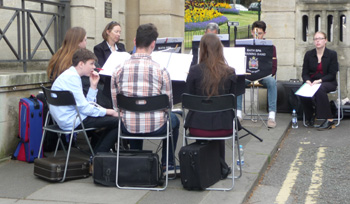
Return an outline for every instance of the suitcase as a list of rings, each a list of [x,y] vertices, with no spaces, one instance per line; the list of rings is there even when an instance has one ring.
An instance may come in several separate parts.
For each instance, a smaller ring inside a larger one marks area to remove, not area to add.
[[[65,167],[66,157],[58,156],[56,157],[52,157],[36,159],[34,161],[34,175],[45,180],[51,181],[53,182],[62,180]],[[69,159],[68,167],[66,175],[66,180],[71,179],[86,178],[90,176],[89,169],[90,164],[88,160],[71,156]]]
[[[196,142],[186,146],[182,147],[179,152],[180,165],[181,175],[181,181],[184,188],[190,190],[203,190],[210,186],[214,184],[221,179],[221,171],[220,156],[219,151],[220,149],[219,142],[215,141],[211,141],[209,142],[199,143]]]
[[[120,153],[119,173],[118,182],[120,186],[141,187],[155,187],[162,184],[161,181],[161,172],[160,167],[159,158],[158,154],[152,153],[150,151],[132,152],[134,151],[129,152],[125,151]],[[97,153],[93,159],[93,175],[94,183],[101,184],[107,186],[116,186],[116,165],[117,153]]]
[[[43,151],[46,152],[50,152],[55,151],[58,138],[58,137],[57,133],[46,131],[46,133],[43,145]],[[43,102],[43,126],[45,123],[48,110],[48,105],[47,105],[45,97],[43,93],[42,92],[38,94],[37,94],[36,98],[41,101]],[[53,120],[51,117],[48,124],[51,125],[53,124]]]
[[[299,96],[295,95],[295,92],[301,87],[303,83],[300,81],[295,79],[291,79],[288,81],[277,81],[277,112],[280,113],[292,113],[292,110],[295,109],[297,113],[298,117],[298,120],[302,120],[303,114],[303,110],[301,102]]]
[[[36,157],[37,159],[42,136],[43,116],[43,103],[32,95],[28,98],[21,98],[19,104],[19,135],[20,141],[14,154],[12,158],[22,161],[33,162]]]

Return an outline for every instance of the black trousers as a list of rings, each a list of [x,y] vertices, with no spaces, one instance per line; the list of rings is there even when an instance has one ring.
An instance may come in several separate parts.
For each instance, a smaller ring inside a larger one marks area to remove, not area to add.
[[[92,146],[94,146],[94,151],[95,153],[100,152],[109,152],[110,148],[114,149],[114,146],[117,141],[118,133],[118,118],[116,117],[109,116],[106,116],[102,117],[88,117],[83,120],[84,126],[85,128],[89,128],[93,127],[95,128],[102,129],[102,131],[98,132],[95,137],[97,138],[92,138],[92,142],[91,143],[96,143]],[[77,126],[81,128],[81,125]],[[93,140],[97,141],[93,142]]]
[[[313,97],[300,97],[303,107],[305,114],[305,116],[306,120],[310,120],[314,113],[318,119],[329,119],[333,117],[331,111],[330,103],[328,97],[328,93],[336,90],[337,86],[334,82],[322,82],[320,87],[317,91]]]

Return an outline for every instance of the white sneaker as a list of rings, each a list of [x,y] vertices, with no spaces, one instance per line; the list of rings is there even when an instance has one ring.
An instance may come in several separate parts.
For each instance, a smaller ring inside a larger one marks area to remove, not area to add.
[[[269,128],[275,128],[276,127],[276,123],[274,119],[270,118],[268,118],[267,125]]]
[[[238,121],[241,123],[242,123],[243,119],[241,118],[243,117],[237,116]]]

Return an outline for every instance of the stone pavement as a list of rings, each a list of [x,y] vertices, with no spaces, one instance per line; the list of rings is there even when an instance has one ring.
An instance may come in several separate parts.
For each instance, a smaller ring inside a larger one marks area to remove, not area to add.
[[[33,164],[24,162],[7,159],[0,163],[0,204],[9,204],[13,203],[26,204],[53,204],[57,203],[64,204],[69,204],[74,203],[85,204],[102,203],[100,204],[115,203],[119,203],[128,204],[137,203],[141,204],[146,203],[204,203],[238,204],[243,203],[251,193],[259,178],[266,168],[270,159],[276,151],[281,141],[290,127],[291,114],[277,114],[277,128],[268,130],[261,121],[254,123],[249,120],[244,120],[242,125],[265,141],[261,142],[249,135],[239,141],[243,145],[245,153],[245,165],[243,169],[243,175],[240,179],[235,179],[235,185],[233,190],[225,192],[211,191],[189,191],[182,188],[181,179],[170,180],[168,187],[165,191],[125,190],[118,189],[115,187],[106,187],[94,184],[92,177],[76,180],[67,181],[63,183],[51,183],[40,179],[33,175]],[[228,141],[226,146],[227,150],[226,161],[232,161],[232,149]],[[219,186],[228,185],[230,181],[222,180],[213,186]],[[177,151],[179,150],[182,144],[182,137],[179,136]],[[155,144],[147,143],[144,149],[151,148]],[[239,132],[240,136],[244,135],[244,130]],[[300,121],[298,125],[302,125]]]

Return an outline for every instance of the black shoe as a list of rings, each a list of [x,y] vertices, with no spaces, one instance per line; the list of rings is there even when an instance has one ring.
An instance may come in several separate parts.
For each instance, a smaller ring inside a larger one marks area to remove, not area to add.
[[[334,122],[332,121],[330,121],[326,119],[318,128],[318,130],[326,130],[335,128]]]
[[[307,120],[306,123],[307,128],[308,127],[313,127],[311,128],[316,127],[315,124],[315,116],[312,116],[311,119]]]

